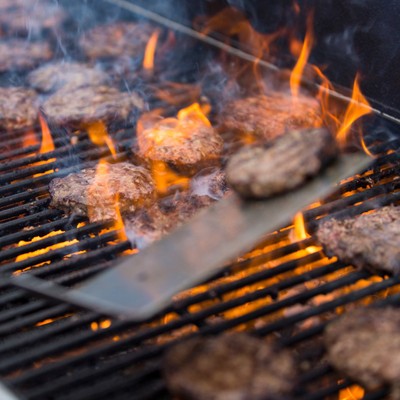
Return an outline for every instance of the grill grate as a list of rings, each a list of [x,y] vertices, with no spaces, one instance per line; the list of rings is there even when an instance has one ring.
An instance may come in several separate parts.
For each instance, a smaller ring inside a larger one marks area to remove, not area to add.
[[[374,276],[337,261],[327,259],[312,237],[299,241],[292,240],[292,226],[267,235],[259,247],[238,261],[226,267],[206,284],[178,296],[171,306],[155,317],[141,324],[110,319],[98,314],[41,298],[9,284],[6,279],[10,274],[22,272],[53,280],[62,285],[72,286],[114,265],[114,260],[126,256],[131,248],[131,243],[118,241],[118,232],[110,230],[110,223],[89,223],[83,218],[67,216],[60,211],[48,208],[49,202],[48,184],[55,177],[61,177],[86,167],[96,165],[99,159],[123,161],[130,158],[135,130],[122,127],[113,132],[117,155],[114,160],[106,146],[93,146],[85,132],[81,132],[76,141],[71,141],[68,132],[51,128],[56,150],[39,155],[40,144],[23,146],[25,132],[3,135],[0,150],[0,271],[5,279],[0,285],[0,379],[25,400],[81,400],[170,399],[161,374],[163,351],[174,343],[189,335],[214,334],[233,329],[248,330],[259,336],[275,336],[283,346],[292,348],[298,357],[301,376],[294,398],[304,400],[337,399],[339,391],[354,384],[340,376],[323,361],[324,352],[321,335],[327,323],[340,312],[368,303],[400,305],[400,278]],[[314,231],[318,220],[329,215],[356,215],[386,204],[398,204],[400,199],[399,156],[400,140],[374,142],[373,153],[381,155],[370,170],[339,185],[335,193],[319,205],[305,211],[304,216],[309,233]],[[61,243],[68,245],[23,259],[17,257]],[[366,400],[386,398],[388,393],[384,389],[364,395]],[[59,229],[64,232],[35,241],[34,237],[43,237]],[[40,143],[40,132],[35,130],[31,133]],[[31,242],[18,247],[20,241]],[[76,238],[79,243],[68,243]]]
[[[300,241],[291,240],[292,228],[288,227],[267,236],[259,248],[234,264],[229,265],[205,286],[177,298],[167,310],[142,324],[107,319],[103,316],[92,312],[79,310],[68,304],[57,304],[47,299],[41,299],[4,282],[0,287],[0,375],[8,386],[28,399],[129,399],[169,398],[160,373],[162,353],[168,346],[190,335],[214,334],[233,329],[246,329],[260,336],[275,335],[282,345],[295,348],[301,365],[306,365],[295,397],[301,399],[337,398],[337,392],[353,384],[339,376],[320,360],[323,352],[320,336],[327,322],[336,315],[338,308],[347,309],[362,301],[382,301],[396,305],[400,302],[400,277],[373,278],[369,272],[359,271],[340,262],[327,259],[311,237]],[[95,164],[100,157],[110,158],[106,148],[95,151],[86,150],[87,145],[77,145],[79,157],[74,157],[75,164],[58,161],[74,149],[68,144],[43,157],[32,155],[19,156],[2,165],[1,190],[6,196],[1,199],[0,212],[1,250],[0,255],[1,271],[5,275],[22,270],[70,286],[80,282],[113,265],[113,259],[124,256],[131,244],[117,241],[117,232],[108,230],[110,223],[87,223],[84,218],[71,218],[59,211],[48,208],[49,198],[47,185],[54,176],[63,176],[82,167]],[[317,220],[333,213],[355,215],[384,204],[397,203],[399,194],[397,177],[400,167],[395,152],[378,158],[371,170],[338,186],[337,190],[327,201],[304,212],[306,223],[312,232]],[[73,239],[78,242],[15,262],[18,256]],[[130,157],[127,148],[132,143],[126,131],[126,144],[119,148],[118,159]],[[22,240],[26,242],[60,229],[64,232],[18,247],[17,243]],[[385,390],[365,396],[371,399],[385,398]],[[54,158],[54,162],[38,167],[31,164]],[[33,176],[50,170],[56,171],[39,177]],[[25,187],[32,188],[31,192],[17,192]],[[383,292],[388,298],[382,300]]]

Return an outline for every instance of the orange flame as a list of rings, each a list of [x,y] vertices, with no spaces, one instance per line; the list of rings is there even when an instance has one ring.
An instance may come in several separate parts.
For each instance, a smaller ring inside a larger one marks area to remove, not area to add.
[[[88,191],[88,196],[90,196],[92,190],[98,191],[100,187],[104,188],[104,199],[112,199],[112,204],[114,208],[114,213],[115,219],[113,225],[111,229],[118,231],[118,239],[122,241],[127,240],[124,223],[121,215],[120,208],[119,194],[112,195],[108,184],[108,176],[109,170],[107,162],[101,159],[97,165],[95,178],[91,186]],[[94,217],[95,211],[92,207],[88,207],[88,213],[90,219]]]
[[[155,53],[157,45],[160,32],[157,28],[153,33],[149,39],[145,50],[143,64],[143,68],[148,71],[152,71],[154,68],[154,63]]]
[[[210,112],[210,106],[208,105],[201,107],[199,103],[195,103],[183,109],[178,112],[177,117],[179,121],[189,120],[193,121],[197,121],[201,123],[206,126],[211,127],[211,124],[206,115]]]
[[[55,149],[50,130],[48,125],[45,119],[42,115],[43,114],[39,113],[39,120],[42,132],[42,140],[40,150],[40,154],[41,154],[53,151]]]
[[[293,222],[294,226],[293,234],[296,241],[299,241],[304,240],[312,236],[307,232],[303,213],[299,212],[295,215]],[[308,253],[313,253],[319,250],[318,249],[318,248],[314,246],[309,246],[304,250]]]
[[[106,125],[102,121],[98,121],[86,125],[86,129],[90,139],[93,143],[99,146],[107,145],[111,153],[115,157],[116,155],[116,150],[113,142],[111,138],[108,133]]]
[[[304,69],[308,61],[314,41],[314,38],[312,26],[313,18],[311,14],[308,20],[308,25],[307,30],[301,51],[298,59],[295,66],[292,71],[290,78],[290,85],[292,96],[296,98],[299,96],[299,92],[301,81],[304,71]]]
[[[339,128],[336,136],[339,143],[343,145],[346,143],[348,134],[354,122],[363,116],[368,114],[372,111],[369,103],[366,99],[361,92],[359,85],[359,75],[357,74],[354,82],[351,102],[349,104],[347,109],[343,120]]]

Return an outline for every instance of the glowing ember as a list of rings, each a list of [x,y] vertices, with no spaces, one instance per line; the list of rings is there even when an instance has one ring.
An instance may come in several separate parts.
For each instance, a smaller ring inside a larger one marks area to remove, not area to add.
[[[95,144],[99,146],[107,145],[111,153],[115,158],[116,154],[116,150],[112,140],[108,133],[106,125],[101,121],[88,124],[85,127],[89,136],[90,140]]]
[[[143,67],[145,70],[150,71],[154,69],[154,63],[155,53],[159,36],[160,32],[161,31],[158,30],[154,31],[149,40],[146,47],[144,56]]]
[[[354,122],[363,116],[371,113],[371,108],[368,102],[361,92],[359,85],[359,75],[357,74],[354,82],[351,102],[349,104],[347,109],[343,120],[339,129],[337,133],[337,138],[338,142],[342,145],[346,143],[348,134]]]
[[[364,389],[359,386],[355,385],[353,385],[349,387],[340,391],[339,393],[338,400],[359,400],[363,399],[365,393]]]
[[[114,209],[114,217],[115,215],[113,226],[109,229],[113,230],[117,230],[118,234],[118,239],[122,241],[128,240],[125,233],[123,220],[121,215],[120,208],[120,204],[119,193],[112,194],[108,182],[109,170],[109,166],[106,161],[100,160],[97,166],[95,178],[92,185],[88,188],[88,196],[91,196],[91,192],[96,191],[96,194],[101,188],[104,192],[104,197],[107,201],[111,199]],[[95,216],[96,212],[93,208],[88,206],[88,213],[89,219],[95,220]]]
[[[308,61],[313,44],[314,40],[313,36],[312,23],[312,18],[310,17],[308,21],[308,27],[302,48],[297,62],[295,66],[292,71],[290,78],[290,85],[292,96],[296,98],[299,96],[299,92],[301,80],[304,72],[304,69]]]
[[[44,254],[52,250],[59,249],[71,245],[78,243],[78,240],[75,239],[63,242],[54,244],[45,248],[41,249],[31,252],[22,254],[18,256],[15,261],[17,262],[25,260],[39,255]],[[18,244],[18,248],[50,237],[60,235],[66,232],[59,230],[58,231],[54,231],[44,236],[38,236],[29,241],[20,241]]]
[[[107,319],[108,320],[104,320],[98,323],[99,322],[92,322],[91,325],[91,329],[94,331],[96,331],[100,329],[106,329],[110,327],[112,323],[111,320]]]

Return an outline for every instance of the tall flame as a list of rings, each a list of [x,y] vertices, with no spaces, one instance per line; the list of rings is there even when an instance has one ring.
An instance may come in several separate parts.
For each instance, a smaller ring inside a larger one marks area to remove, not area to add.
[[[352,97],[351,101],[349,104],[342,122],[339,128],[336,136],[339,143],[346,144],[347,136],[354,122],[363,116],[368,114],[372,111],[369,103],[366,99],[361,92],[359,85],[359,75],[357,74],[354,81]]]
[[[307,30],[301,51],[298,59],[295,66],[292,71],[290,78],[290,85],[292,96],[296,98],[299,96],[299,92],[301,80],[304,72],[304,69],[307,64],[314,42],[313,27],[313,17],[311,13],[307,25]]]
[[[93,143],[100,146],[107,145],[111,153],[115,157],[116,155],[116,150],[113,142],[111,138],[108,133],[106,125],[102,121],[98,121],[86,125],[86,129],[90,139]]]
[[[42,140],[40,150],[40,154],[41,154],[53,151],[55,149],[50,130],[48,125],[45,119],[41,113],[39,113],[39,120],[42,132]]]
[[[154,63],[155,53],[159,36],[160,32],[158,29],[153,32],[147,43],[144,55],[143,68],[148,71],[152,71],[154,68]]]
[[[101,159],[97,165],[95,178],[92,184],[89,188],[88,192],[88,196],[90,196],[92,191],[98,191],[100,187],[104,189],[104,198],[108,200],[111,199],[115,217],[112,229],[118,231],[118,239],[123,241],[127,240],[124,223],[121,215],[119,203],[119,194],[113,195],[112,196],[110,188],[108,184],[108,180],[109,168],[107,162]],[[89,217],[93,216],[95,212],[94,208],[88,207],[88,213]]]

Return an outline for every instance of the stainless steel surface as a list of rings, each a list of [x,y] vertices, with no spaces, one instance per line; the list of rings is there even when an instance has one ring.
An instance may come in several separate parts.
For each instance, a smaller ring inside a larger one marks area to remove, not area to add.
[[[366,168],[372,160],[363,154],[342,155],[335,163],[314,179],[300,188],[287,194],[262,201],[244,201],[234,194],[200,213],[187,224],[139,253],[126,259],[114,268],[105,272],[90,280],[77,289],[67,290],[59,286],[25,274],[11,278],[14,284],[37,293],[91,309],[106,314],[136,320],[145,319],[159,311],[170,303],[172,296],[180,291],[191,287],[214,275],[227,263],[254,247],[265,235],[287,224],[296,213],[311,203],[329,194],[334,188],[334,184]]]
[[[20,397],[18,397],[7,388],[7,387],[0,383],[0,400],[24,400]]]

